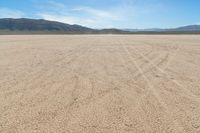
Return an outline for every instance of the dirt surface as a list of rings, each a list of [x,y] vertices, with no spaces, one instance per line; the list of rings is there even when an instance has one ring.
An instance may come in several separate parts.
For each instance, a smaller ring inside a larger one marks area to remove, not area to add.
[[[200,133],[200,36],[190,35],[126,35],[122,36],[118,35],[52,35],[36,35],[32,36],[29,35],[25,36],[0,36],[0,133],[30,133],[34,132],[41,133],[102,133],[185,133]]]

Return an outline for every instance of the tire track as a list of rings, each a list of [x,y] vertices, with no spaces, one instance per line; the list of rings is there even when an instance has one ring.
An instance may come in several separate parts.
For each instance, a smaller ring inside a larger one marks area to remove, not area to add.
[[[124,45],[122,46],[124,50],[127,54],[127,55],[130,59],[132,62],[136,67],[141,74],[143,78],[147,83],[150,89],[149,91],[151,91],[160,104],[165,110],[166,114],[167,114],[171,117],[169,118],[173,118],[173,114],[172,116],[170,109],[168,107],[159,95],[154,89],[154,88],[153,84],[151,84],[146,76],[144,75],[142,70],[137,64],[134,60],[129,52],[125,46]],[[173,119],[174,124],[176,125],[180,133],[184,133],[185,132],[183,126],[182,128],[182,124],[181,126],[177,121]]]
[[[195,95],[192,93],[178,82],[179,81],[173,80],[172,80],[166,72],[162,69],[157,66],[146,57],[139,52],[137,50],[137,54],[138,54],[142,57],[144,57],[142,58],[150,63],[148,64],[150,64],[156,69],[163,74],[164,74],[167,79],[175,84],[181,88],[186,92],[187,92],[187,94],[193,97],[194,97],[196,102],[200,102],[200,98]]]
[[[156,62],[156,65],[159,66],[163,64],[168,60],[169,56],[168,53],[167,56],[166,54],[164,58],[158,57],[155,59],[154,58],[154,62]],[[146,60],[145,63],[146,61],[145,66],[147,67],[139,67],[145,69],[143,70],[144,74],[145,74],[153,70],[154,69],[156,68],[153,66],[150,65],[152,64],[149,64]],[[141,75],[138,71],[134,76],[136,77],[134,78],[138,78],[142,76]]]
[[[163,71],[167,71],[165,70],[168,69],[168,68],[173,60],[174,60],[177,55],[177,54],[180,50],[181,49],[177,46],[176,45],[176,50],[171,54],[174,54],[170,57],[172,58],[169,58],[168,63],[167,61],[165,68],[164,66]]]
[[[181,89],[183,90],[181,90],[183,93],[183,97],[180,93],[178,94],[177,92],[173,94],[171,91],[170,94],[167,95],[175,95],[172,97],[171,98],[175,99],[170,102],[172,102],[176,105],[171,104],[173,103],[169,103],[169,106],[173,105],[172,106],[172,108],[176,108],[176,110],[181,110],[183,110],[174,116],[178,116],[181,115],[188,116],[182,120],[182,118],[179,118],[181,122],[185,121],[193,121],[190,119],[196,119],[195,116],[190,114],[192,110],[193,114],[198,113],[198,109],[197,109],[198,107],[194,109],[194,108],[191,107],[191,103],[194,107],[195,104],[192,102],[196,102],[197,105],[200,101],[199,102],[198,97],[195,97],[191,94],[187,92],[182,88]],[[187,129],[187,133],[189,128],[193,128],[193,131],[197,131],[197,128],[194,128],[193,124],[189,124],[187,125],[188,126],[184,125],[185,129]],[[154,64],[154,66],[156,69],[156,71],[159,67]],[[167,96],[168,97],[170,96],[165,95],[165,99],[167,100]],[[136,53],[139,54],[142,56],[143,55],[139,52]],[[149,60],[151,63],[152,64],[154,63]],[[173,80],[172,81],[168,79],[171,83]],[[184,103],[186,104],[186,103],[189,105],[185,105],[184,104]],[[181,87],[177,85],[179,88]],[[190,104],[189,103],[189,101],[191,101]],[[182,106],[180,105],[184,105],[184,108],[183,106]],[[148,60],[147,56],[145,59],[147,58]],[[169,99],[171,100],[169,97],[168,101]],[[174,112],[178,113],[176,111]],[[198,124],[198,119],[197,122]],[[162,69],[159,72],[163,69],[159,68]],[[188,108],[190,109],[187,109]]]

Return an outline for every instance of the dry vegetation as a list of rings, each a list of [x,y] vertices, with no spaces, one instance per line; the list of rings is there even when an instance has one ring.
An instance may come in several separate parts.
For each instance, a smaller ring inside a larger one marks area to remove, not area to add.
[[[137,35],[76,35],[72,36],[68,35],[41,35],[33,36],[0,36],[0,132],[7,133],[52,132],[65,133],[124,133],[128,132],[133,133],[196,133],[200,132],[200,35],[157,35],[153,36]]]

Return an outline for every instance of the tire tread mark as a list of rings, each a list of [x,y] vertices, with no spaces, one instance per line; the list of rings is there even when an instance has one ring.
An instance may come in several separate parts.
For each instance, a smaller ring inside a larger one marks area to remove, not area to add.
[[[158,94],[155,90],[153,84],[150,83],[148,79],[145,75],[142,70],[134,60],[127,48],[123,45],[123,48],[124,50],[127,54],[131,61],[135,66],[141,74],[143,78],[147,83],[150,88],[150,90],[161,105],[165,110],[167,114],[170,114],[168,115],[172,117],[170,118],[173,118],[173,115],[169,112],[171,112],[165,102],[161,100],[160,96]],[[184,133],[185,132],[183,126],[182,128],[182,124],[181,126],[177,121],[173,119],[173,122],[179,127],[178,129],[180,133]]]

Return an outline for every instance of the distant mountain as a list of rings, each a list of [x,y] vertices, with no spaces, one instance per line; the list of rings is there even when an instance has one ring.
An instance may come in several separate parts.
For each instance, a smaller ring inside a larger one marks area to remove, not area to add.
[[[6,18],[4,19],[0,19],[0,30],[18,31],[38,31],[59,32],[57,31],[64,32],[93,32],[94,30],[90,28],[85,27],[78,25],[71,25],[63,23],[52,21],[45,20],[41,19],[35,20],[37,19],[30,19],[24,18],[18,19]]]
[[[50,21],[42,19],[34,19],[22,18],[18,19],[8,18],[3,18],[5,19],[0,19],[0,34],[30,34],[34,33],[49,34],[76,34],[91,34],[128,34],[149,33],[147,34],[162,33],[200,33],[200,25],[192,25],[175,28],[167,29],[154,28],[148,29],[118,29],[114,28],[108,29],[94,29],[86,27],[79,25],[72,25],[54,21]]]
[[[200,25],[189,25],[187,26],[186,26],[175,28],[164,29],[158,28],[143,29],[124,29],[122,30],[133,32],[171,32],[169,31],[174,32],[188,32],[195,31],[193,32],[198,31],[200,32]]]
[[[127,31],[119,29],[112,28],[110,29],[102,29],[97,32],[102,33],[112,33],[110,34],[115,33],[129,33],[129,31]]]
[[[189,26],[185,26],[171,29],[167,29],[167,30],[172,31],[200,31],[200,25],[187,25]]]
[[[125,31],[135,32],[148,31],[164,31],[164,29],[156,28],[151,28],[147,29],[122,29]]]
[[[18,19],[8,18],[3,18],[5,19],[0,19],[0,30],[2,33],[3,34],[11,33],[18,34],[23,33],[21,34],[28,33],[26,34],[33,33],[47,33],[49,34],[54,33],[59,34],[59,33],[63,34],[68,33],[77,34],[82,33],[103,34],[103,33],[106,34],[112,33],[113,34],[123,33],[127,33],[129,32],[118,29],[105,29],[99,30],[86,27],[79,25],[72,25],[64,23],[54,21],[50,21],[42,19],[32,19],[22,18]],[[1,35],[1,32],[0,33]]]

